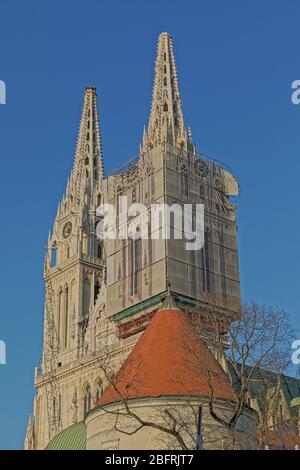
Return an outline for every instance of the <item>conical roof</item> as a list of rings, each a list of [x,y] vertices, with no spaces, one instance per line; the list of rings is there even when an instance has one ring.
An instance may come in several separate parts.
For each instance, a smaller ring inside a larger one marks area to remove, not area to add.
[[[171,309],[164,306],[158,311],[122,366],[114,381],[109,384],[98,403],[100,406],[126,398],[159,397],[165,395],[184,395],[210,397],[212,392],[214,399],[235,400],[235,396],[228,377],[200,337],[191,329],[186,316],[175,304]]]

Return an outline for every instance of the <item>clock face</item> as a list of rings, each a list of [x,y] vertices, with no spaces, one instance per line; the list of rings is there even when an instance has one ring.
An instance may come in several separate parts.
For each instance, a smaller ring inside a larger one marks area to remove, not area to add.
[[[208,174],[209,172],[209,168],[206,162],[202,159],[198,159],[197,162],[196,167],[196,171],[197,175],[201,177],[201,178],[205,178]]]
[[[67,222],[64,226],[63,228],[63,232],[62,233],[64,238],[65,238],[69,237],[72,231],[72,226],[71,222]]]

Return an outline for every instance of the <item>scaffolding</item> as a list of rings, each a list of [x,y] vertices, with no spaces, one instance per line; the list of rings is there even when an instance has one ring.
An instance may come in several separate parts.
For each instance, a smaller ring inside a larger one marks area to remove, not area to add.
[[[107,178],[114,176],[118,176],[129,172],[138,165],[139,161],[143,158],[144,155],[138,155],[134,157],[126,162],[115,168],[106,173],[105,176]],[[200,152],[196,152],[192,154],[192,159],[196,164],[199,160],[210,163],[213,163],[218,166],[229,172],[233,175],[233,173],[229,166],[226,165],[222,162],[213,157]],[[186,151],[175,146],[169,143],[168,142],[168,147],[173,148],[174,153],[179,151],[184,157],[189,158],[191,157]]]

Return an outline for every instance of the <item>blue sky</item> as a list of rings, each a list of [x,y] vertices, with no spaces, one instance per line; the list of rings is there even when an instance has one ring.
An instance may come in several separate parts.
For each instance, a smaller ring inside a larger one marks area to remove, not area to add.
[[[239,242],[242,291],[244,299],[282,307],[290,312],[296,325],[300,328],[299,265],[299,239],[300,107],[291,103],[291,83],[300,77],[300,4],[295,0],[284,1],[196,0],[146,0],[34,1],[0,0],[0,80],[5,80],[7,87],[7,104],[0,106],[0,148],[1,268],[0,272],[1,302],[0,338],[7,343],[7,365],[0,367],[0,448],[21,448],[32,402],[34,366],[39,362],[42,343],[43,297],[42,268],[45,243],[72,164],[84,89],[88,84],[97,86],[106,171],[137,154],[143,126],[149,114],[157,36],[162,31],[169,31],[173,37],[186,124],[191,125],[198,150],[221,160],[234,170],[241,184],[239,204]]]

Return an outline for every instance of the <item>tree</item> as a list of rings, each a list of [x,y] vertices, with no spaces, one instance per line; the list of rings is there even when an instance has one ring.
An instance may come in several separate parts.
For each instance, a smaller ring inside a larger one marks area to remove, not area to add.
[[[167,448],[179,448],[183,450],[191,450],[191,444],[193,450],[195,447],[195,441],[198,417],[195,406],[187,395],[183,401],[184,405],[183,410],[179,410],[174,407],[161,408],[157,407],[153,407],[152,412],[145,419],[141,414],[136,412],[131,405],[131,400],[118,387],[116,378],[117,376],[110,364],[109,355],[99,361],[98,365],[104,377],[107,384],[111,384],[119,397],[119,406],[115,409],[111,409],[110,406],[104,405],[101,408],[108,414],[114,416],[114,430],[123,434],[130,435],[135,434],[144,428],[150,428],[158,430],[165,438],[164,442]],[[134,429],[130,431],[123,427],[121,422],[124,418],[134,423]],[[128,384],[128,390],[132,384]]]
[[[220,377],[213,366],[208,366],[207,356],[200,357],[195,351],[195,344],[181,335],[179,346],[189,351],[190,364],[183,364],[196,377],[200,375],[207,386],[207,393],[195,401],[188,388],[182,399],[183,407],[168,405],[164,407],[153,407],[153,413],[146,417],[135,409],[129,393],[132,388],[136,387],[135,376],[127,383],[125,392],[118,387],[118,380],[110,361],[109,349],[98,364],[107,384],[111,384],[118,398],[120,407],[114,408],[105,405],[101,407],[106,413],[114,416],[114,429],[121,433],[132,435],[144,428],[152,428],[161,432],[169,442],[168,447],[174,445],[183,450],[195,449],[195,442],[199,404],[204,403],[212,420],[205,423],[207,444],[211,447],[220,448],[221,434],[219,430],[224,428],[227,439],[226,447],[233,450],[236,446],[236,430],[241,416],[249,411],[249,400],[254,388],[259,389],[262,404],[255,414],[252,410],[252,415],[256,415],[260,446],[263,447],[269,428],[269,418],[278,394],[277,377],[288,367],[293,334],[288,315],[282,310],[255,304],[244,305],[240,316],[232,321],[229,317],[219,315],[214,303],[210,302],[205,318],[197,312],[193,319],[198,318],[198,322],[192,321],[190,325],[198,335],[208,338],[209,345],[228,375],[221,379],[229,382],[229,376],[235,392],[232,399],[220,401]],[[245,433],[243,448],[250,447],[250,439],[256,438],[256,428]],[[271,385],[276,387],[272,390],[273,397],[266,393],[270,388],[270,382],[257,373],[266,369],[272,378]],[[134,425],[129,431],[119,424],[125,419],[129,419]],[[137,373],[143,363],[136,363],[133,367]],[[180,377],[173,376],[174,383],[179,383]],[[241,442],[239,433],[239,447]]]
[[[285,311],[252,303],[243,305],[241,316],[230,323],[229,319],[225,321],[220,319],[217,313],[213,313],[208,323],[214,332],[216,352],[219,357],[223,357],[224,364],[226,364],[235,388],[236,398],[235,410],[229,420],[225,419],[217,413],[214,407],[214,391],[212,386],[209,407],[211,415],[215,420],[226,427],[228,435],[228,448],[233,449],[235,445],[235,428],[238,420],[247,406],[253,387],[259,387],[262,395],[266,393],[269,385],[259,372],[262,368],[273,374],[275,385],[274,393],[278,394],[278,390],[276,377],[285,371],[290,363],[290,349],[294,334],[289,317]],[[265,399],[265,407],[257,414],[259,437],[261,444],[264,440],[263,436],[266,432],[266,425],[268,421],[271,399],[268,405]]]
[[[150,427],[160,431],[177,442],[177,446],[185,450],[195,448],[199,404],[204,406],[204,429],[206,433],[204,445],[210,441],[209,446],[212,447],[212,434],[216,440],[216,447],[222,447],[221,443],[224,438],[224,429],[220,430],[221,426],[212,419],[207,410],[207,401],[210,391],[208,380],[210,380],[215,392],[215,407],[227,415],[234,395],[230,382],[224,371],[208,349],[204,342],[192,329],[188,323],[186,314],[178,309],[174,303],[158,312],[136,346],[116,375],[111,372],[109,366],[110,352],[107,353],[108,364],[103,361],[99,365],[108,384],[101,403],[103,411],[115,415],[114,429],[120,432],[125,429],[125,435],[129,431],[134,434],[143,428]],[[142,398],[147,410],[147,416],[142,413],[146,410],[136,409],[136,399]],[[215,376],[207,378],[207,370],[211,370]],[[152,401],[150,397],[161,397],[161,399]],[[215,429],[213,433],[209,432],[208,427]],[[118,403],[117,407],[110,406],[111,403]],[[125,418],[130,418],[130,424]],[[123,426],[118,425],[122,422]]]

